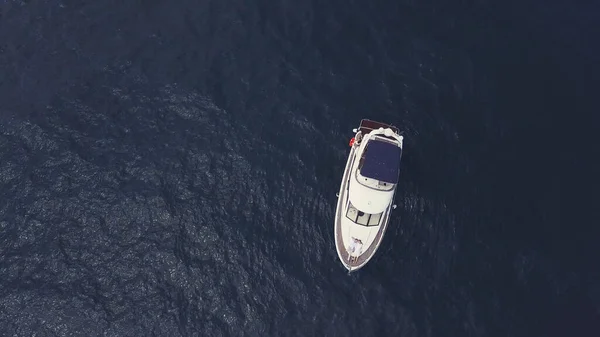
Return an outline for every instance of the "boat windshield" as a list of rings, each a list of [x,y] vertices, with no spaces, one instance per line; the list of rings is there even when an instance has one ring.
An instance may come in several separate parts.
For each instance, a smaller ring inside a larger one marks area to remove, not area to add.
[[[397,184],[399,177],[399,170],[401,154],[402,152],[401,148],[394,144],[383,140],[373,139],[368,143],[363,156],[362,165],[359,169],[362,176],[369,178],[388,183]]]
[[[383,212],[375,214],[366,213],[358,210],[349,201],[346,217],[355,223],[360,225],[367,226],[378,226]]]

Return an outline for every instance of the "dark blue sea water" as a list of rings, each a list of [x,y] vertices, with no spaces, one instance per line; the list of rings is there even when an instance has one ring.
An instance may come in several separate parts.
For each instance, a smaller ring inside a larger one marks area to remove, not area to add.
[[[597,92],[600,86],[598,4],[590,2],[389,1],[204,0],[200,1],[0,1],[0,336],[524,336],[600,336],[600,236],[598,208]],[[406,133],[397,209],[377,256],[361,271],[347,275],[334,250],[333,221],[337,192],[348,152],[348,141],[362,117],[393,123]]]

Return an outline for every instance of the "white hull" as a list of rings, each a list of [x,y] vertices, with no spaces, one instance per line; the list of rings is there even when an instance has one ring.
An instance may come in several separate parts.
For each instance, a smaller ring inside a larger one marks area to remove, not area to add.
[[[363,135],[363,140],[360,144],[356,143],[351,146],[350,153],[346,165],[338,196],[338,200],[336,209],[334,230],[336,249],[341,262],[348,271],[354,271],[363,267],[372,259],[380,245],[388,225],[392,209],[394,208],[393,201],[396,189],[396,184],[381,182],[361,175],[360,167],[363,163],[366,146],[372,140],[377,139],[386,140],[382,143],[394,144],[402,150],[402,137],[390,129],[386,130],[382,128],[370,131],[367,127],[368,135]],[[357,136],[364,134],[363,122]],[[385,135],[389,137],[381,137]]]

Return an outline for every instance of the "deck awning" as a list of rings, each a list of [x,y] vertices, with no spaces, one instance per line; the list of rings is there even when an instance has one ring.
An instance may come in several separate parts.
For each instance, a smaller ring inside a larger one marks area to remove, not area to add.
[[[399,173],[400,161],[402,152],[401,148],[394,144],[380,140],[374,139],[369,141],[365,150],[363,164],[360,170],[360,174],[368,178],[374,179],[385,182],[396,184],[399,178]]]

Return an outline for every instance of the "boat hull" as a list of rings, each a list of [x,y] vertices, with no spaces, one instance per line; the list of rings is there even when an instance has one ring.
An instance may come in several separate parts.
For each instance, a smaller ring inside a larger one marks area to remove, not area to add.
[[[349,155],[340,189],[338,195],[338,199],[335,216],[335,228],[334,232],[336,248],[339,259],[347,270],[351,272],[359,269],[366,265],[372,259],[380,245],[388,225],[392,206],[390,204],[383,214],[374,239],[369,246],[364,248],[362,253],[357,259],[351,259],[344,243],[343,236],[344,227],[343,218],[346,212],[349,195],[348,191],[350,176],[355,163],[357,147],[352,147]]]

